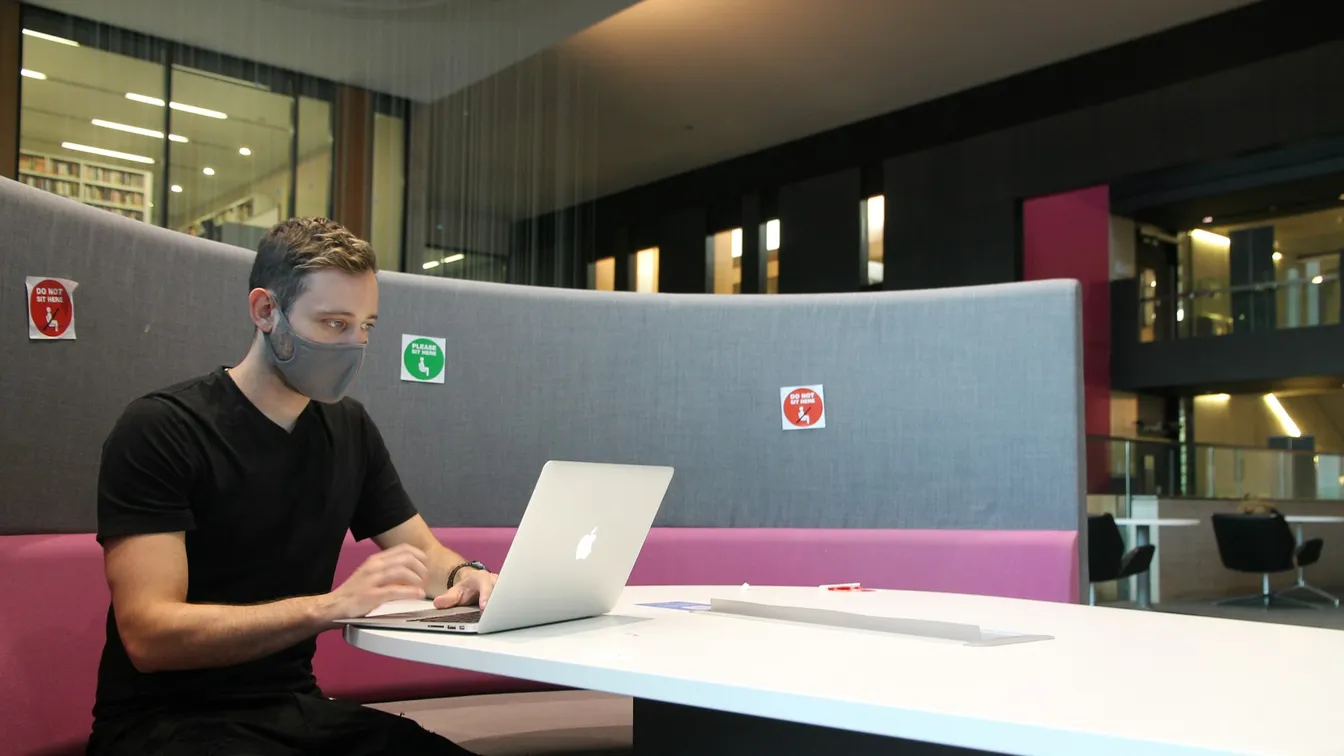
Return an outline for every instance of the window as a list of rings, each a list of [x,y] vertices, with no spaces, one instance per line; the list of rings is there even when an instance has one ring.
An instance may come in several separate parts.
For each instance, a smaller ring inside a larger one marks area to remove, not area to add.
[[[299,217],[330,216],[333,160],[332,106],[330,102],[302,95],[298,100],[297,168],[295,182],[294,215]]]
[[[711,235],[708,239],[712,279],[711,294],[736,294],[741,292],[742,276],[743,235],[741,228],[735,228]]]
[[[589,267],[589,288],[600,291],[615,291],[615,257],[607,257],[595,261]]]
[[[127,93],[139,93],[142,97],[163,100],[163,64],[84,46],[71,39],[26,29],[23,38],[19,181],[126,217],[150,223],[162,223],[154,198],[162,184],[167,140],[163,110],[147,107],[129,98]]]
[[[634,252],[632,269],[634,276],[634,282],[633,291],[647,293],[654,293],[658,292],[659,252],[657,246]]]
[[[406,125],[404,104],[380,96],[376,101],[373,125],[373,174],[370,242],[378,255],[380,267],[389,270],[402,270],[405,245],[403,241],[406,181]]]
[[[781,228],[779,219],[772,219],[763,224],[765,233],[767,254],[766,263],[766,294],[779,294],[778,282],[779,272],[779,252],[781,245]]]
[[[268,228],[291,215],[291,182],[294,175],[293,146],[295,98],[271,92],[262,85],[181,67],[173,67],[169,108],[170,129],[175,142],[170,148],[168,226],[174,229],[254,250]],[[147,112],[160,111],[166,106],[161,98],[141,97],[136,103]]]
[[[860,210],[863,223],[867,253],[867,282],[869,286],[882,284],[884,277],[884,240],[885,206],[884,196],[878,195],[862,201]]]

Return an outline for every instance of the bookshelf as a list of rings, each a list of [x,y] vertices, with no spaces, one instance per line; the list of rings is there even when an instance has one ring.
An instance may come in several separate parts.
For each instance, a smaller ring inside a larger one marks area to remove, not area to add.
[[[152,201],[153,177],[151,173],[119,166],[22,150],[19,157],[19,178],[25,184],[139,221],[152,222],[150,205]]]

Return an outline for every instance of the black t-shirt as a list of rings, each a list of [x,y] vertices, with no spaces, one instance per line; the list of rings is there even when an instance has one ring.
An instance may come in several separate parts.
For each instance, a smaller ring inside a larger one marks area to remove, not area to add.
[[[139,398],[129,405],[104,444],[98,487],[98,540],[134,534],[184,531],[189,575],[187,602],[241,605],[326,593],[333,588],[334,572],[347,529],[359,540],[377,535],[410,519],[415,513],[378,431],[361,404],[348,398],[331,405],[310,402],[289,432],[267,418],[222,370]],[[223,668],[141,673],[130,664],[110,606],[106,622],[106,641],[99,669],[95,718],[104,721],[169,705],[188,705],[253,693],[316,690],[311,661],[316,645],[314,638],[255,661]]]

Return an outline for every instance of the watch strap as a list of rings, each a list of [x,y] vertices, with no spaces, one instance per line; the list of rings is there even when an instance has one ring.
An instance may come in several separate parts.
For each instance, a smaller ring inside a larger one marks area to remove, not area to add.
[[[480,561],[472,560],[457,565],[450,572],[447,581],[447,586],[450,590],[454,586],[457,574],[464,568],[471,568],[484,571],[488,571],[484,565]]]

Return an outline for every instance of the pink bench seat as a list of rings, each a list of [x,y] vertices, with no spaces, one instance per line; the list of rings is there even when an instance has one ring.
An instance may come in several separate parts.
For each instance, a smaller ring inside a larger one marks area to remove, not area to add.
[[[858,580],[872,587],[966,593],[1069,602],[1078,596],[1077,534],[1071,531],[716,529],[657,529],[650,534],[629,582],[636,585],[709,584],[807,585]],[[102,570],[102,551],[91,534],[0,536],[0,697],[5,709],[0,719],[0,739],[6,753],[26,754],[68,752],[83,743],[89,731],[97,665],[103,643],[108,594]],[[547,689],[539,684],[379,657],[350,647],[334,632],[320,636],[315,664],[318,679],[327,695],[366,702]],[[514,534],[510,528],[435,529],[444,544],[498,569]],[[338,582],[350,574],[376,547],[348,539],[338,567]]]

